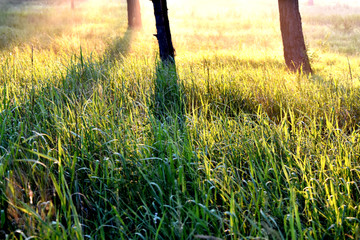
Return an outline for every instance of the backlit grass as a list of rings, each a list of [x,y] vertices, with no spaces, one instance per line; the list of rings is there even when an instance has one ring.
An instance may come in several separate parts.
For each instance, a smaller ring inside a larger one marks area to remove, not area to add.
[[[220,15],[200,15],[200,9],[179,11],[178,3],[169,4],[170,18],[176,50],[176,69],[158,64],[156,39],[152,35],[155,31],[151,2],[143,2],[144,29],[138,33],[127,29],[126,6],[123,2],[98,3],[94,2],[79,3],[73,12],[68,5],[45,5],[9,6],[0,12],[0,47],[0,238],[11,239],[176,239],[240,239],[244,238],[287,239],[360,238],[359,181],[360,61],[355,43],[344,38],[344,34],[355,40],[359,29],[358,15],[335,17],[303,13],[305,35],[315,73],[309,77],[288,72],[284,63],[275,3],[257,13],[265,18],[250,19],[252,13],[234,11],[244,5],[235,2],[225,11],[227,19]],[[355,21],[347,32],[339,21]],[[311,11],[321,12],[320,8]]]

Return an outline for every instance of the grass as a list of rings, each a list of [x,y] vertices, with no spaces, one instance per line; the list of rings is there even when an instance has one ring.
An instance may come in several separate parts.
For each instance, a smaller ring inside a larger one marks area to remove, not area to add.
[[[181,12],[174,3],[169,8],[174,40],[177,52],[176,69],[158,65],[153,15],[150,2],[143,2],[144,29],[139,33],[126,29],[126,5],[120,1],[103,4],[88,2],[79,4],[73,13],[67,5],[44,6],[33,3],[26,6],[13,6],[0,10],[0,30],[7,33],[0,38],[0,194],[0,238],[11,239],[247,239],[257,238],[274,239],[356,239],[360,238],[359,185],[360,60],[354,43],[344,38],[344,33],[355,40],[358,29],[358,15],[330,17],[326,14],[316,16],[303,14],[305,32],[315,73],[311,76],[298,75],[287,71],[283,60],[275,6],[270,5],[259,14],[266,17],[250,21],[251,12],[233,10],[243,5],[235,2],[225,10],[229,18],[224,20],[221,14],[203,16],[199,8]],[[338,19],[357,22],[351,25],[351,31],[345,33]]]

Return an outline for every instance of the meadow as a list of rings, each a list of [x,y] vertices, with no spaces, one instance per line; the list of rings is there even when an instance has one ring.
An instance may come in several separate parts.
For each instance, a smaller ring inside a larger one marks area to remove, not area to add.
[[[306,75],[289,72],[284,64],[276,1],[243,1],[229,0],[226,6],[218,1],[169,1],[169,16],[176,54],[176,69],[159,64],[154,17],[150,1],[142,1],[143,29],[138,31],[127,29],[126,3],[122,1],[89,1],[76,3],[76,9],[72,12],[69,4],[45,4],[41,2],[30,2],[26,4],[0,4],[0,138],[0,239],[314,239],[360,239],[360,147],[359,143],[360,101],[360,8],[343,5],[301,6],[304,32],[314,74]]]

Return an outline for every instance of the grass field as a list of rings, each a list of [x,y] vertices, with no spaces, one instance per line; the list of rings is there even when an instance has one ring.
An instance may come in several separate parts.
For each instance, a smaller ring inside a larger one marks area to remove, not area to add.
[[[176,70],[158,65],[157,41],[153,35],[156,31],[151,2],[142,0],[143,28],[140,32],[127,29],[126,4],[122,1],[93,1],[77,3],[75,11],[70,11],[70,4],[45,5],[37,2],[20,5],[0,4],[0,176],[0,239],[306,239],[360,239],[360,127],[360,19],[359,8],[340,5],[301,7],[305,37],[314,72],[311,77],[287,71],[283,58],[276,1],[252,2],[229,0],[226,6],[218,1],[169,1],[170,21],[176,53]]]

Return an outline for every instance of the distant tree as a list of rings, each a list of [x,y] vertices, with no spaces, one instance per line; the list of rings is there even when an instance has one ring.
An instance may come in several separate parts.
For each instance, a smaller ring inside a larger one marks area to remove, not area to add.
[[[168,15],[167,3],[166,0],[152,0],[154,8],[154,12],[156,23],[157,32],[156,36],[159,44],[160,57],[163,63],[175,63],[175,52],[172,41],[169,22]]]
[[[312,71],[307,54],[302,28],[301,16],[300,16],[298,0],[278,0],[280,17],[280,21],[282,38],[284,50],[284,55],[286,63],[290,70],[297,71],[301,69],[306,73],[311,73]]]
[[[128,27],[131,28],[141,28],[142,26],[141,12],[139,0],[127,0],[127,4],[128,20]]]

